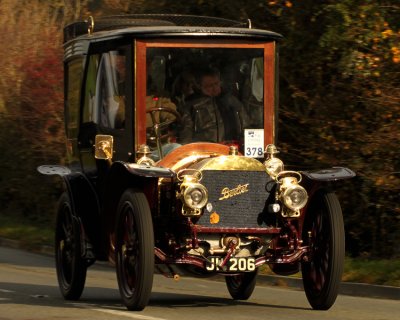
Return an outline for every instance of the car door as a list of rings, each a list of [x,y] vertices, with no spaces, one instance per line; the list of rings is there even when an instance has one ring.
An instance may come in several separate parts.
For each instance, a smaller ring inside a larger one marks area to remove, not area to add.
[[[113,161],[118,160],[127,161],[133,153],[132,146],[133,146],[132,125],[130,120],[132,116],[132,104],[131,47],[130,45],[116,47],[111,50],[97,52],[95,51],[88,56],[87,61],[82,103],[82,118],[79,135],[79,144],[82,167],[84,172],[96,172],[98,168],[98,164],[94,157],[94,142],[96,134],[105,134],[113,136],[114,144],[114,148]]]

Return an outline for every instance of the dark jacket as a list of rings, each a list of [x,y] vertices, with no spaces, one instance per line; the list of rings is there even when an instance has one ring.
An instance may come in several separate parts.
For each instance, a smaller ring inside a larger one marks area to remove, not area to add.
[[[248,124],[248,117],[241,102],[235,97],[229,94],[223,94],[217,97],[212,97],[201,95],[194,96],[189,99],[181,111],[182,115],[182,128],[179,135],[179,143],[186,143],[202,141],[206,142],[237,141],[243,140],[243,130]]]

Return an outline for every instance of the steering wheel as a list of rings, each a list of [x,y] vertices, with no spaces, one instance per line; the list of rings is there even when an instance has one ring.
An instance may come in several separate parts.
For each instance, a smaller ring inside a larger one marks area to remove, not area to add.
[[[149,133],[150,135],[150,140],[155,140],[159,154],[162,159],[162,150],[161,152],[162,141],[172,136],[172,132],[169,130],[171,125],[175,123],[179,125],[183,122],[180,114],[175,110],[171,108],[163,106],[159,107],[154,107],[147,110],[146,109],[146,113],[150,115],[152,123],[152,126],[146,129],[151,129]],[[162,115],[163,112],[173,115],[174,117],[173,119],[169,119],[163,120]]]
[[[146,110],[146,113],[150,114],[152,122],[151,132],[156,138],[163,139],[167,138],[171,136],[171,132],[164,133],[162,132],[169,129],[170,125],[174,123],[181,124],[182,120],[181,116],[177,111],[173,109],[168,107],[160,106],[161,107],[156,107]],[[168,119],[161,122],[161,115],[163,112],[171,114],[176,118],[173,119]],[[157,116],[158,113],[158,118]]]

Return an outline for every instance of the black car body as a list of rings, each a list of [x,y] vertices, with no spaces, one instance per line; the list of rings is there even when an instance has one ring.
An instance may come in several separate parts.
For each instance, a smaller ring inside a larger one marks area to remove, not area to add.
[[[40,173],[61,175],[66,187],[59,204],[56,229],[56,264],[60,289],[65,299],[79,299],[84,287],[87,268],[97,260],[115,263],[122,300],[129,310],[142,310],[148,303],[155,271],[174,278],[184,275],[203,276],[225,275],[228,290],[234,299],[248,299],[253,292],[259,267],[267,263],[275,273],[286,275],[302,271],[306,296],[314,309],[328,309],[335,302],[343,268],[344,250],[344,229],[340,205],[334,193],[326,188],[327,182],[350,178],[355,174],[347,168],[333,168],[311,172],[286,171],[275,146],[277,117],[278,41],[282,38],[278,33],[252,28],[251,24],[216,18],[174,15],[130,15],[75,22],[65,28],[65,117],[69,167],[47,165],[39,167]],[[191,100],[191,94],[184,94],[183,85],[191,85],[192,94],[201,91],[198,74],[210,67],[218,71],[219,82],[208,87],[222,85],[224,98]],[[198,133],[215,124],[217,136],[208,140]],[[235,101],[237,107],[222,109],[218,101]],[[236,122],[241,126],[228,136],[228,127]],[[180,133],[189,118],[189,137]],[[188,82],[178,87],[184,77]]]

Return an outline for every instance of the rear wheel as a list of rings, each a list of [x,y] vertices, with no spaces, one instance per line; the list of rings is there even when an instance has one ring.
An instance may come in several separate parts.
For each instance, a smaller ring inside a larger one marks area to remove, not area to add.
[[[130,310],[142,310],[148,303],[152,288],[154,268],[154,240],[152,220],[150,209],[146,198],[143,193],[128,189],[122,196],[119,203],[117,221],[115,233],[116,239],[116,268],[119,290],[124,304]]]
[[[85,261],[81,255],[81,242],[80,225],[79,221],[72,213],[71,201],[67,193],[63,193],[60,198],[56,221],[55,242],[55,254],[57,277],[60,290],[64,298],[68,300],[78,300],[83,292],[86,278],[87,266]]]
[[[228,290],[233,299],[238,300],[247,300],[252,294],[255,288],[256,284],[256,280],[258,272],[257,268],[255,272],[247,272],[232,276],[226,276],[225,279]]]
[[[343,270],[345,250],[345,240],[343,219],[340,204],[335,194],[321,190],[314,198],[306,214],[304,227],[303,238],[310,247],[310,261],[302,261],[302,273],[305,292],[310,305],[315,309],[320,310],[328,310],[334,303],[338,293]]]

